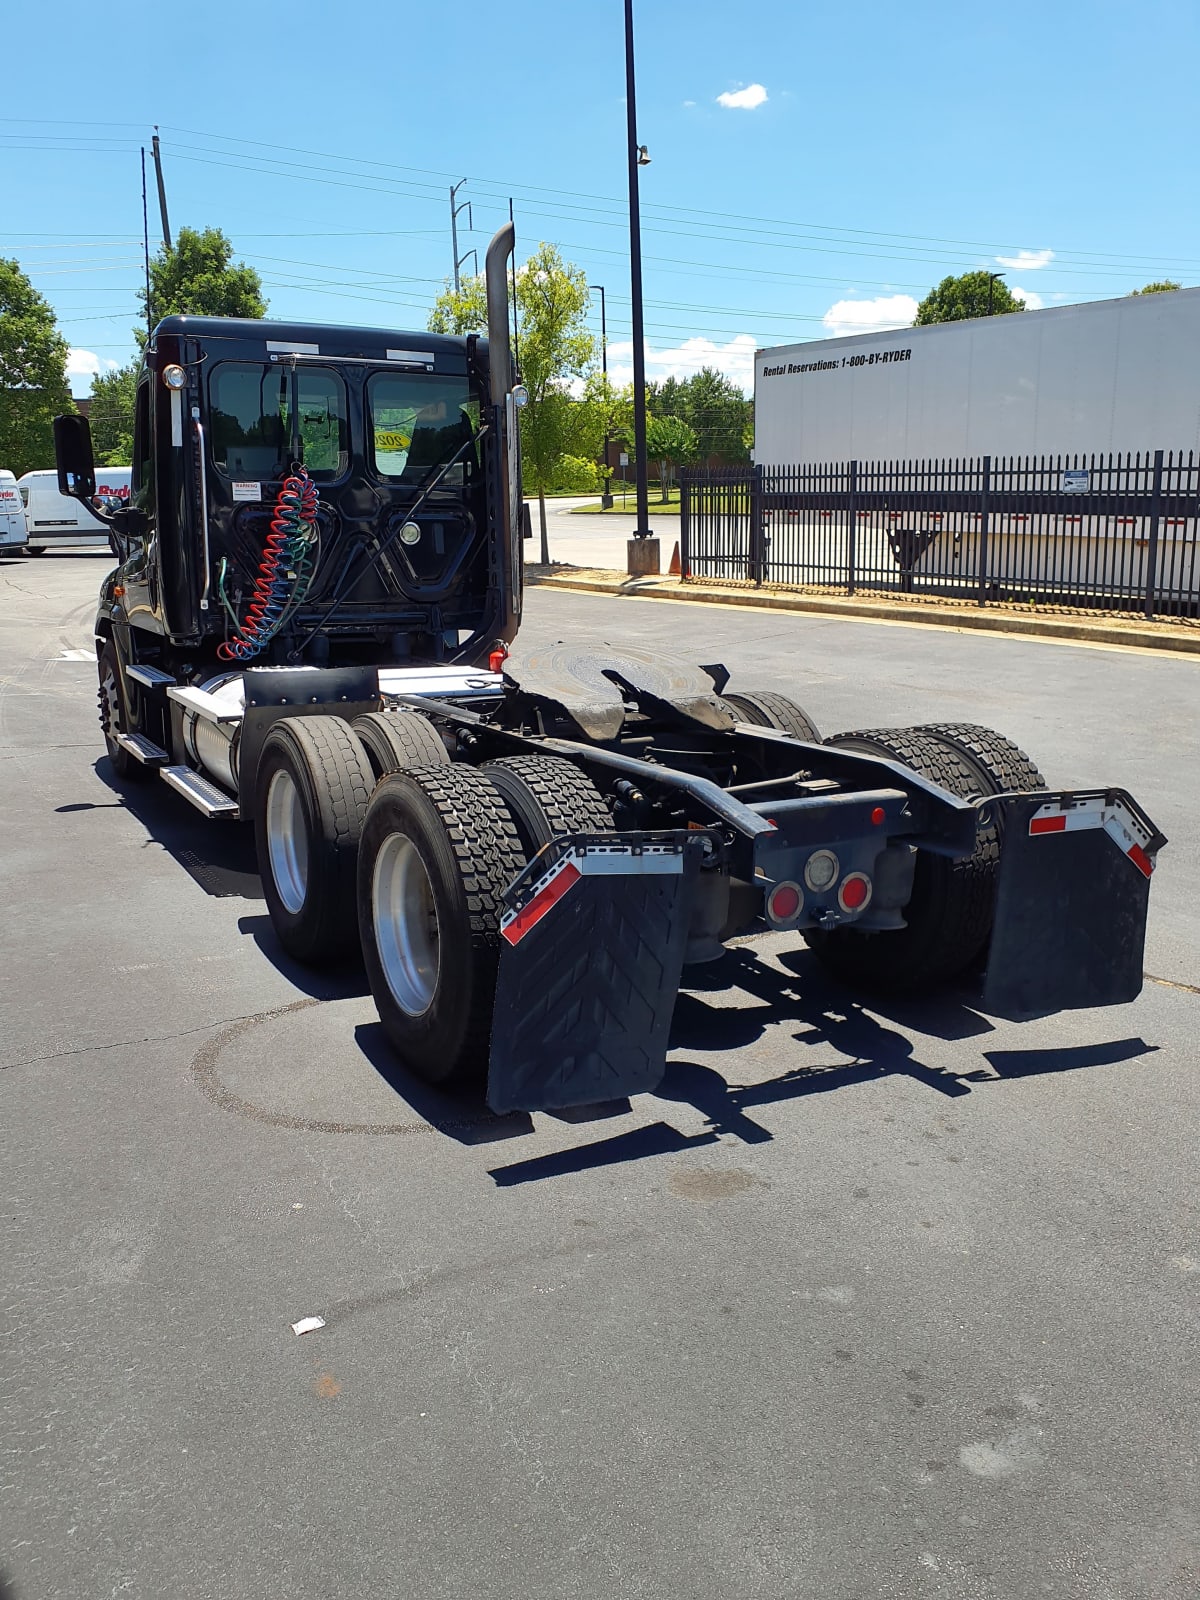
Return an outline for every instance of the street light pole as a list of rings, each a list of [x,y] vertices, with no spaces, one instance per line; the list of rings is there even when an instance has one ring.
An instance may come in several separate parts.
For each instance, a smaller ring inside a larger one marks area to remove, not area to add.
[[[626,91],[627,95],[628,169],[632,310],[634,435],[637,512],[634,539],[643,540],[649,537],[646,447],[646,402],[638,166],[648,160],[637,141],[633,21],[632,0],[625,0]]]
[[[1003,278],[1004,274],[993,272],[988,272],[989,281],[988,316],[993,315],[994,288],[997,281]]]
[[[606,291],[604,286],[591,285],[588,291],[600,294],[601,306],[601,339],[602,373],[607,380],[607,372]],[[606,411],[606,425],[603,448],[603,457],[605,469],[609,467],[610,438],[607,425],[607,413],[608,397],[606,393],[605,397]],[[602,508],[607,509],[612,505],[612,496],[608,489],[608,481],[606,476],[604,490],[602,494]]]

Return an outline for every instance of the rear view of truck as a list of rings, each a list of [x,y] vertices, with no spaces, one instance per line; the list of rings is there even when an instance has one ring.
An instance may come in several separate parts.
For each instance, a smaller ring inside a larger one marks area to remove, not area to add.
[[[405,1066],[432,1083],[481,1085],[496,1110],[578,1105],[655,1088],[664,1070],[670,1017],[685,965],[718,960],[730,940],[766,931],[795,932],[852,989],[917,991],[984,970],[983,1004],[1011,1016],[1130,1001],[1138,992],[1150,877],[1163,838],[1134,799],[1120,790],[1059,790],[1003,735],[957,722],[823,737],[807,711],[777,692],[732,684],[724,667],[570,641],[543,652],[510,651],[521,613],[519,401],[509,360],[505,268],[513,237],[507,227],[488,250],[489,339],[180,318],[159,325],[139,380],[131,504],[106,513],[118,566],[103,587],[96,626],[100,719],[113,764],[122,780],[158,777],[211,819],[252,819],[267,906],[282,948],[308,965],[364,961],[382,1024]],[[56,423],[62,490],[87,499],[96,488],[85,419]]]

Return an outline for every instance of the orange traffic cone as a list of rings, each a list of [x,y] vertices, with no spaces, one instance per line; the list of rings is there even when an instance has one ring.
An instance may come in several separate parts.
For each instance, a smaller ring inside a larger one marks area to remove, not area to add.
[[[681,576],[680,549],[679,541],[676,541],[668,570],[668,575],[675,576]]]

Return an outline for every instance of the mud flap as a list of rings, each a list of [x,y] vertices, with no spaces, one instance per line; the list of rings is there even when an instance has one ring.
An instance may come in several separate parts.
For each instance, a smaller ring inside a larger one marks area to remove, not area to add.
[[[692,887],[708,843],[706,835],[682,832],[572,836],[554,841],[533,860],[506,894],[486,1101],[495,1112],[540,1110],[602,1102],[652,1090],[662,1080],[671,1017],[681,975]]]
[[[985,1012],[1016,1019],[1058,1011],[1128,1003],[1141,992],[1149,888],[1156,850],[1166,841],[1124,791],[1093,791],[1009,800],[989,961],[982,1000]]]

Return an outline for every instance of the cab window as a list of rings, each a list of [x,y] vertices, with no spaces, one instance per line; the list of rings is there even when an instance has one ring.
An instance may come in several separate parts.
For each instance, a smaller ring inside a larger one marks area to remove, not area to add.
[[[381,477],[399,483],[416,485],[430,477],[459,450],[470,445],[448,473],[444,482],[462,485],[468,466],[477,459],[476,437],[480,421],[480,407],[466,377],[385,373],[374,373],[367,385],[367,442],[370,464]]]
[[[302,463],[315,480],[332,480],[345,474],[349,459],[349,432],[346,393],[342,379],[332,370],[279,364],[223,363],[213,371],[210,385],[212,450],[216,467],[230,478],[257,481],[282,479],[293,460]]]

